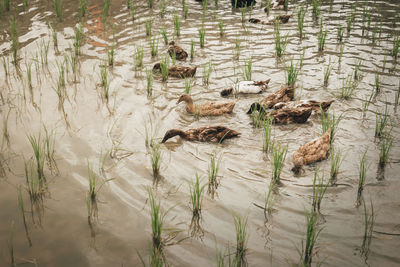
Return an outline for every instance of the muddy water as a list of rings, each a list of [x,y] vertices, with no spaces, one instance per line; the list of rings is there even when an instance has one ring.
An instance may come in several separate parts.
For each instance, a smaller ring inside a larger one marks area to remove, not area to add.
[[[263,95],[239,96],[233,114],[215,118],[196,119],[186,113],[183,104],[176,106],[176,99],[184,90],[184,81],[172,77],[164,84],[159,76],[154,75],[153,96],[147,98],[145,69],[149,69],[166,54],[167,48],[160,37],[158,57],[151,57],[149,42],[145,32],[145,21],[153,17],[153,35],[157,36],[162,27],[167,28],[168,38],[173,39],[173,14],[183,15],[180,1],[169,1],[164,18],[160,18],[159,2],[151,11],[143,1],[135,2],[137,19],[133,22],[124,1],[112,1],[106,22],[101,19],[103,1],[87,1],[87,15],[82,21],[84,31],[76,82],[69,66],[66,71],[67,85],[63,113],[55,89],[59,73],[59,66],[72,51],[75,30],[79,22],[78,1],[64,1],[62,22],[57,19],[51,1],[30,1],[25,10],[21,4],[11,6],[11,11],[4,11],[0,21],[1,34],[0,49],[8,70],[0,69],[2,128],[9,131],[9,144],[4,137],[1,154],[3,171],[0,181],[0,240],[0,266],[10,263],[8,244],[13,223],[14,227],[13,245],[16,262],[42,266],[140,266],[139,253],[147,260],[151,235],[151,223],[149,214],[147,188],[152,187],[164,211],[170,209],[166,217],[166,227],[181,231],[165,250],[166,260],[173,266],[214,266],[216,248],[234,251],[235,235],[232,213],[248,217],[247,263],[251,266],[276,266],[297,264],[306,229],[304,213],[311,207],[313,173],[316,168],[328,178],[330,167],[330,160],[308,166],[301,175],[295,177],[291,171],[293,152],[301,145],[321,134],[321,120],[314,114],[305,125],[273,126],[273,139],[288,145],[288,153],[282,173],[282,185],[275,196],[272,215],[266,223],[262,208],[271,176],[271,157],[262,151],[262,130],[254,128],[246,112],[251,103],[280,88],[285,82],[285,67],[292,58],[296,64],[304,52],[304,60],[297,84],[296,99],[336,99],[329,112],[343,115],[333,145],[345,155],[336,186],[329,187],[323,201],[318,227],[322,230],[317,242],[314,261],[330,266],[394,266],[399,263],[400,205],[398,173],[400,169],[399,117],[394,104],[394,97],[399,84],[399,66],[390,54],[394,34],[400,34],[400,23],[393,27],[392,18],[400,12],[399,1],[333,1],[332,7],[326,0],[320,10],[328,33],[325,50],[322,54],[317,49],[319,25],[313,20],[310,6],[306,15],[303,41],[298,36],[296,15],[280,29],[290,40],[284,57],[280,61],[274,57],[273,26],[241,24],[241,12],[230,9],[230,1],[220,1],[218,8],[211,2],[204,21],[206,31],[205,48],[199,48],[198,31],[202,23],[202,7],[197,2],[187,1],[189,8],[188,19],[182,19],[181,36],[175,40],[189,52],[191,39],[196,42],[194,59],[185,64],[199,67],[191,93],[196,101],[228,101],[219,97],[219,91],[242,77],[244,62],[252,57],[254,81],[271,78],[270,88]],[[169,128],[186,129],[217,124],[225,125],[242,133],[240,138],[229,140],[220,145],[188,142],[175,138],[162,145],[161,179],[154,185],[149,152],[145,145],[145,126],[153,125],[153,136],[160,139]],[[25,186],[24,161],[34,156],[27,135],[44,134],[43,126],[55,133],[55,158],[59,172],[44,168],[49,187],[41,206],[32,209]],[[216,151],[221,155],[220,182],[215,199],[205,194],[201,222],[204,234],[201,238],[190,237],[191,211],[189,201],[189,184],[198,173],[205,184],[210,155]],[[355,206],[360,158],[366,149],[368,166],[366,186],[363,194],[367,203],[373,202],[376,219],[368,261],[359,254],[364,231],[364,208]],[[380,145],[374,137],[376,113],[384,110],[386,103],[390,114],[391,134],[394,139],[383,181],[376,179]],[[90,228],[87,221],[86,197],[88,190],[87,161],[105,179],[113,179],[105,184],[98,193],[98,217]],[[347,101],[337,98],[344,79],[352,73],[358,60],[362,60],[360,81],[353,97]],[[100,68],[106,58],[106,51],[115,44],[115,65],[108,68],[110,76],[110,96],[107,104],[100,83]],[[339,61],[339,46],[336,37],[338,24],[344,25],[353,3],[357,3],[355,21],[349,35],[345,31],[343,55]],[[11,15],[16,18],[20,46],[18,69],[12,64],[10,21]],[[363,104],[374,89],[375,73],[379,74],[382,88],[363,116]],[[18,186],[22,187],[28,233],[33,244],[29,247],[18,201]],[[136,46],[144,46],[144,70],[135,71],[133,60]],[[362,33],[362,7],[368,4],[371,8],[371,30]],[[202,84],[202,65],[211,61],[214,67],[208,87]],[[323,73],[330,60],[334,67],[327,87],[323,87]],[[258,4],[246,17],[267,19],[262,7]],[[235,38],[241,41],[240,60],[234,59]],[[49,44],[47,65],[40,62],[44,44]],[[58,39],[58,49],[54,48],[50,23],[54,23]],[[297,14],[296,7],[307,1],[290,1],[289,13]],[[28,90],[27,67],[32,63],[32,90]],[[219,37],[218,20],[225,22],[225,36]],[[374,45],[372,29],[378,24]],[[282,14],[283,10],[273,10],[271,16]],[[117,157],[110,157],[109,151],[115,152]]]

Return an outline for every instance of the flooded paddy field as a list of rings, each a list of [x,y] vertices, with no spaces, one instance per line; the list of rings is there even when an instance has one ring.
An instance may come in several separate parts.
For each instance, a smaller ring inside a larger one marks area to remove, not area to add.
[[[399,192],[400,150],[399,104],[400,86],[400,3],[396,0],[357,1],[327,0],[301,1],[289,0],[287,8],[281,6],[265,11],[269,1],[259,1],[251,8],[232,8],[232,1],[142,1],[40,0],[2,1],[0,21],[0,101],[1,123],[0,184],[0,266],[246,266],[322,265],[327,266],[397,266],[400,261],[400,196]],[[313,112],[306,123],[270,124],[258,119],[260,113],[246,114],[251,105],[293,81],[296,100],[334,101],[325,113]],[[166,132],[172,128],[185,130],[219,124],[241,133],[239,137],[219,143],[191,142],[177,136],[161,143]],[[328,158],[302,167],[298,175],[293,172],[293,155],[300,146],[322,135],[330,127],[333,131]],[[200,116],[187,113],[184,103],[176,103],[183,93],[189,94],[196,103],[236,101],[233,112],[219,116]],[[220,91],[245,80],[257,81],[271,79],[267,89],[259,94],[236,94],[221,98]],[[193,78],[166,77],[152,68],[157,62],[198,68]],[[171,58],[167,51],[171,40],[188,52],[188,58],[183,62]],[[292,15],[287,23],[274,22],[274,18],[286,14]],[[331,168],[340,164],[336,179]],[[262,23],[251,23],[248,19],[260,19]]]

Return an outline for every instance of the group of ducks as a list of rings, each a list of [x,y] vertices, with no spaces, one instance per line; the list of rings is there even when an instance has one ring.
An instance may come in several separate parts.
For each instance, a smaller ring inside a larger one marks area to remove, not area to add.
[[[306,100],[294,101],[294,85],[284,86],[257,102],[252,103],[246,114],[251,114],[257,111],[261,115],[263,120],[270,118],[273,124],[303,123],[307,122],[313,111],[318,112],[321,110],[325,111],[329,108],[333,101],[324,101]],[[184,131],[180,129],[172,129],[166,132],[162,140],[162,144],[172,137],[179,136],[183,139],[190,141],[211,142],[216,142],[220,143],[224,140],[239,136],[241,133],[223,126],[218,125],[191,129]],[[293,156],[293,160],[294,166],[293,171],[298,172],[302,166],[316,162],[327,158],[331,142],[330,129],[321,136],[299,147]],[[191,96],[187,94],[182,94],[176,103],[186,102],[186,111],[197,116],[217,116],[232,113],[237,101],[219,103],[211,102],[199,104],[195,104]],[[221,96],[225,97],[234,94],[256,94],[264,92],[268,87],[270,79],[263,81],[242,81],[220,92]],[[180,65],[169,66],[168,75],[179,78],[194,77],[197,67],[194,68]],[[169,55],[180,61],[185,61],[189,54],[171,40],[168,50]],[[161,69],[160,62],[153,66],[153,72]]]

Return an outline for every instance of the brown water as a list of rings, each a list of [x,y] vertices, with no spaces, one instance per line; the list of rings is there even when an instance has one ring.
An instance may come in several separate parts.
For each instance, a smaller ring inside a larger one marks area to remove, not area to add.
[[[140,266],[139,253],[147,260],[151,235],[147,188],[152,187],[164,211],[171,208],[166,217],[166,227],[182,230],[174,241],[184,240],[165,248],[166,259],[171,266],[214,266],[216,248],[235,250],[235,232],[232,214],[237,213],[248,217],[247,263],[251,266],[276,266],[298,264],[306,230],[305,213],[311,206],[313,169],[329,177],[330,159],[306,167],[302,175],[295,177],[291,171],[293,151],[321,133],[320,117],[313,115],[305,125],[273,126],[273,138],[289,147],[282,174],[282,184],[275,198],[272,215],[266,223],[263,210],[253,204],[263,205],[271,175],[270,155],[266,156],[262,149],[262,129],[254,128],[246,112],[251,103],[268,94],[239,96],[233,114],[220,117],[196,119],[187,114],[183,104],[176,106],[176,100],[184,90],[184,80],[169,78],[165,84],[156,74],[153,86],[153,97],[147,97],[145,71],[135,71],[133,61],[136,46],[143,46],[145,68],[149,69],[166,54],[167,48],[160,37],[158,57],[151,57],[148,38],[145,33],[145,20],[153,18],[153,36],[165,26],[169,39],[173,38],[173,14],[182,15],[181,1],[168,1],[165,18],[160,18],[159,1],[151,11],[145,1],[135,1],[137,19],[133,22],[124,1],[118,0],[111,3],[109,15],[105,23],[100,19],[104,1],[87,1],[87,16],[83,19],[84,37],[78,64],[77,82],[73,81],[72,70],[67,68],[67,98],[61,111],[55,89],[59,73],[58,67],[72,51],[75,27],[79,24],[78,1],[64,1],[62,22],[58,21],[51,1],[30,1],[25,11],[21,3],[11,6],[11,11],[4,11],[0,19],[0,50],[5,61],[9,60],[9,75],[0,67],[2,130],[7,126],[10,137],[10,144],[3,138],[1,161],[4,172],[0,180],[0,266],[9,265],[10,259],[7,243],[10,238],[12,221],[15,229],[13,243],[16,262],[42,266]],[[318,24],[312,19],[311,5],[306,12],[303,41],[298,38],[296,7],[308,1],[290,1],[289,10],[295,16],[280,29],[290,40],[284,58],[277,60],[274,54],[273,26],[241,24],[241,12],[230,9],[230,1],[220,1],[217,9],[211,0],[204,22],[206,33],[204,49],[199,47],[198,30],[201,26],[202,6],[194,1],[186,1],[190,12],[186,20],[182,18],[181,36],[175,41],[189,52],[192,38],[196,43],[194,60],[185,64],[199,66],[191,93],[196,101],[228,101],[219,97],[219,92],[237,79],[242,79],[242,65],[251,57],[253,61],[252,80],[271,79],[269,93],[285,83],[285,67],[293,57],[296,63],[304,52],[304,60],[297,84],[296,99],[336,99],[329,112],[343,115],[334,142],[334,147],[345,155],[336,186],[329,187],[323,200],[318,228],[322,230],[317,242],[313,263],[321,262],[329,266],[394,266],[400,263],[400,202],[398,173],[400,169],[399,116],[394,104],[394,97],[399,84],[399,66],[390,54],[394,34],[400,34],[400,22],[393,28],[392,18],[400,13],[400,5],[397,0],[375,1],[333,1],[332,8],[326,0],[320,10],[328,33],[325,51],[319,54],[317,47]],[[28,230],[33,245],[29,247],[18,202],[18,186],[25,188],[24,161],[34,156],[27,135],[38,136],[44,126],[55,131],[55,158],[59,171],[58,175],[45,168],[49,192],[43,200],[42,212],[32,214],[27,190],[22,190],[25,205]],[[162,146],[161,180],[154,186],[149,151],[145,145],[145,127],[151,117],[156,137],[160,139],[169,128],[185,129],[220,124],[241,132],[241,138],[229,140],[220,145],[184,141],[175,137]],[[222,156],[220,183],[215,200],[204,194],[201,224],[205,234],[202,238],[190,237],[191,210],[189,204],[189,185],[197,173],[202,176],[202,183],[206,183],[210,156],[216,149]],[[366,149],[368,166],[366,186],[363,193],[366,203],[373,202],[376,219],[368,262],[360,253],[364,230],[364,209],[355,206],[360,158]],[[379,143],[374,137],[376,113],[384,110],[386,103],[390,114],[391,135],[394,139],[383,180],[377,180],[377,168],[379,157]],[[102,187],[98,194],[98,218],[90,229],[87,222],[88,160],[96,171],[103,166],[102,178],[112,180]],[[115,44],[115,66],[110,68],[110,97],[107,105],[100,84],[100,68],[111,44]],[[362,60],[361,79],[350,101],[337,98],[344,78],[352,72],[358,60]],[[344,33],[344,52],[340,62],[336,27],[340,23],[344,28],[353,3],[357,3],[355,22],[349,35]],[[12,64],[10,17],[15,15],[20,44],[18,69]],[[371,28],[378,24],[375,46],[372,40],[372,29],[362,33],[362,7],[368,4],[372,8]],[[362,105],[374,89],[375,73],[380,75],[382,89],[363,116]],[[208,87],[202,84],[202,65],[211,61],[214,67]],[[323,87],[323,74],[330,57],[334,66],[328,86]],[[49,43],[48,64],[40,63],[40,46]],[[251,17],[267,19],[259,2],[251,13]],[[54,48],[49,22],[55,24],[58,38],[58,50]],[[240,60],[234,60],[235,38],[241,41]],[[28,88],[27,67],[32,62],[32,92]],[[218,28],[218,19],[223,20],[226,34],[221,39]],[[120,155],[119,160],[106,155],[112,149]],[[285,12],[281,10],[273,10],[271,16]]]

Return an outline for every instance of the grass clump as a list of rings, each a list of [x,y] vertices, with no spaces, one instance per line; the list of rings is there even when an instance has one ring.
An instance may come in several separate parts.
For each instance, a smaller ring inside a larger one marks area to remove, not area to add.
[[[282,146],[279,144],[277,144],[273,146],[272,151],[272,159],[271,163],[272,167],[272,180],[275,184],[279,184],[280,182],[280,177],[285,159],[288,150],[288,146]]]

